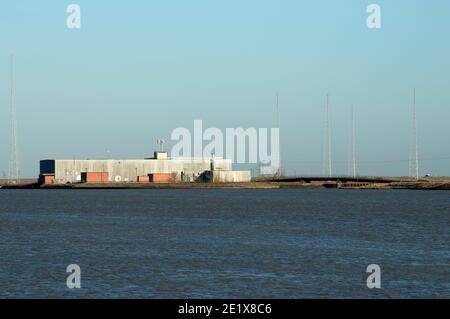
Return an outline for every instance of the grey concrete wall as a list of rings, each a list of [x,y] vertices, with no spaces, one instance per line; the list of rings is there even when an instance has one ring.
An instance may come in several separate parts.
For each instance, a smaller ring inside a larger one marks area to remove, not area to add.
[[[55,160],[54,163],[55,182],[60,183],[75,183],[81,181],[81,172],[109,172],[109,182],[137,182],[137,176],[144,176],[153,173],[177,173],[177,179],[181,180],[183,171],[184,179],[193,181],[205,171],[210,170],[210,159],[192,158],[176,158],[178,159],[158,160],[153,159],[139,160]],[[232,170],[232,161],[230,160],[215,158],[215,166],[225,170]],[[53,166],[49,161],[41,161],[41,168],[45,169],[45,173],[50,173],[48,168]]]
[[[223,182],[250,182],[251,180],[251,171],[226,171],[214,170],[212,174],[213,174],[213,181],[214,183]]]

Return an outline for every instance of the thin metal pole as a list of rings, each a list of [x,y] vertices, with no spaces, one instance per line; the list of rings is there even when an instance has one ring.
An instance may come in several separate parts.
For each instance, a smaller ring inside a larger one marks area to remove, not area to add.
[[[279,138],[280,136],[279,143],[279,165],[277,173],[277,176],[281,176],[282,174],[281,154],[281,134],[280,125],[279,106],[279,94],[277,91],[276,96],[276,119],[277,123],[276,124],[279,131]]]
[[[329,102],[329,94],[327,94],[327,109],[326,120],[327,140],[327,145],[328,151],[327,149],[328,155],[328,176],[331,177],[332,175],[332,149],[331,145],[332,141],[331,130],[330,109]]]
[[[414,88],[413,95],[413,131],[415,147],[415,174],[416,180],[419,180],[419,155],[418,142],[417,123],[416,104],[416,91]]]
[[[8,183],[10,184],[19,182],[20,175],[19,172],[18,149],[17,140],[16,105],[15,92],[15,75],[14,54],[11,54],[11,94],[10,98],[11,120],[11,124],[10,158],[9,168]]]
[[[354,108],[352,105],[352,156],[353,172],[353,176],[355,179],[357,174],[356,171],[356,121]]]

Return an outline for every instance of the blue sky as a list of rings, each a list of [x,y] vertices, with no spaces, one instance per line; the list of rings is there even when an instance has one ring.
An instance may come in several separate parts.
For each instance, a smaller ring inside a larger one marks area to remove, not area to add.
[[[287,174],[322,174],[322,160],[325,96],[329,92],[332,106],[334,173],[347,173],[348,164],[351,104],[355,106],[357,117],[357,136],[358,172],[363,175],[407,175],[410,146],[412,90],[417,89],[421,174],[450,175],[450,107],[450,2],[446,0],[346,1],[251,0],[241,1],[182,0],[148,1],[20,1],[2,1],[0,9],[0,174],[8,171],[9,133],[9,56],[13,51],[16,57],[16,82],[21,175],[35,177],[38,173],[39,160],[46,158],[105,158],[109,149],[113,158],[141,158],[151,155],[158,137],[168,140],[175,127],[192,128],[194,119],[202,119],[205,127],[272,127],[275,122],[275,93],[280,94],[282,161]],[[82,11],[81,30],[66,29],[66,7],[73,2],[79,4]],[[366,7],[372,3],[380,4],[382,12],[382,29],[368,30]]]

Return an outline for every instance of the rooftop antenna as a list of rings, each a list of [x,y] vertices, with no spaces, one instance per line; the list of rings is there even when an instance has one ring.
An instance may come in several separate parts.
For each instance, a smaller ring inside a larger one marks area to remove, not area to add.
[[[10,98],[11,118],[10,117],[11,124],[10,156],[9,169],[8,180],[8,184],[17,184],[19,181],[19,162],[18,157],[17,134],[16,112],[15,89],[15,79],[14,60],[14,56],[12,53],[11,58],[11,94]]]
[[[164,146],[165,141],[162,139],[157,139],[157,143],[159,146],[159,151],[162,152],[163,152]]]
[[[419,155],[418,142],[417,123],[416,102],[416,91],[414,87],[413,94],[413,130],[414,148],[414,152],[415,170],[415,174],[416,180],[419,180]]]

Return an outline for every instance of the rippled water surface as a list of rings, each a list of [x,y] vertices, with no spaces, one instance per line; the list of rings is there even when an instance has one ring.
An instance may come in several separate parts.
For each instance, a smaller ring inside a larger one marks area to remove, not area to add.
[[[450,297],[450,193],[442,191],[298,190],[211,190],[0,190],[0,297],[63,298],[266,298],[373,298]],[[382,269],[382,289],[368,289],[366,285],[366,266],[377,263]],[[66,266],[77,263],[81,267],[82,289],[69,290],[66,286]]]

